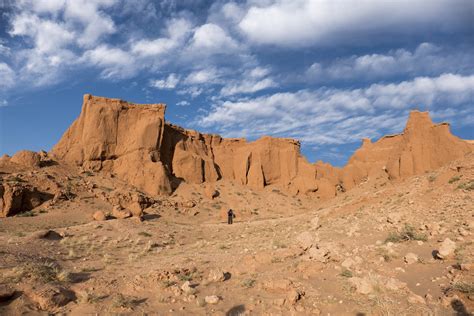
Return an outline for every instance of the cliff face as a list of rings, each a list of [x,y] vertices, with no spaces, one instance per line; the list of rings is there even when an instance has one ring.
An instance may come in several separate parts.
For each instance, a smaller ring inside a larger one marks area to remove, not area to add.
[[[433,125],[427,113],[412,112],[406,128],[403,134],[385,137],[374,143],[367,139],[361,148],[355,152],[347,165],[342,170],[320,162],[311,165],[300,153],[300,143],[292,139],[264,137],[250,143],[243,139],[226,139],[218,135],[204,134],[165,123],[165,104],[134,104],[119,100],[85,95],[81,115],[65,133],[52,152],[58,159],[81,166],[85,169],[108,172],[152,195],[169,193],[181,182],[196,183],[213,182],[223,178],[258,189],[272,184],[292,194],[312,193],[323,198],[332,197],[340,190],[349,189],[368,178],[380,177],[401,178],[431,170],[472,151],[474,146],[451,135],[447,124]]]
[[[373,144],[370,140],[364,140],[362,147],[356,151],[342,171],[341,178],[345,188],[349,189],[366,179],[381,177],[386,177],[390,179],[399,179],[437,169],[449,162],[460,158],[474,150],[474,146],[468,142],[458,138],[451,134],[447,123],[435,124],[431,121],[428,112],[411,111],[406,127],[402,134],[383,137]]]

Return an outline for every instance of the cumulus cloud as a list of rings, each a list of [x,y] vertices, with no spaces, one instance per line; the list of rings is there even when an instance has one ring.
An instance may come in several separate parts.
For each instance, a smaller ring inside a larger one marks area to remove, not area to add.
[[[186,38],[187,34],[191,31],[192,26],[191,22],[183,18],[177,19],[172,19],[167,23],[165,35],[161,37],[154,39],[144,39],[138,41],[132,45],[132,52],[139,55],[144,56],[156,57],[170,52],[183,44],[183,42]]]
[[[370,54],[339,59],[324,64],[317,62],[312,64],[306,71],[306,78],[313,81],[322,82],[349,80],[374,80],[397,77],[401,75],[410,76],[428,76],[437,75],[448,72],[458,72],[462,73],[474,67],[474,62],[471,56],[473,52],[470,50],[455,51],[439,47],[430,43],[422,43],[417,48],[412,51],[401,49],[392,50],[384,54]]]
[[[193,41],[190,49],[199,53],[233,53],[238,47],[237,42],[232,39],[226,32],[226,31],[216,24],[209,23],[201,26],[196,29],[193,36]]]
[[[86,51],[82,59],[85,62],[99,67],[103,69],[101,75],[105,78],[127,78],[133,76],[138,69],[135,66],[133,58],[128,52],[119,48],[109,47],[106,45],[102,45],[90,50]]]
[[[149,84],[153,87],[160,89],[173,89],[176,87],[180,80],[179,76],[174,73],[173,73],[167,76],[167,78],[158,80],[154,80]]]
[[[378,137],[383,129],[393,132],[400,128],[406,119],[399,115],[412,108],[432,109],[461,108],[473,108],[471,103],[474,96],[474,76],[465,76],[450,74],[445,74],[438,77],[422,77],[394,84],[375,84],[363,89],[334,89],[322,88],[315,90],[302,90],[295,92],[285,92],[253,98],[217,103],[206,116],[201,116],[196,123],[197,126],[216,129],[216,131],[228,136],[238,136],[255,137],[267,134],[279,136],[291,136],[310,144],[344,144],[357,141],[363,137]]]
[[[338,44],[348,42],[354,43],[354,39],[359,39],[362,34],[365,38],[369,33],[373,36],[381,34],[422,34],[427,31],[448,33],[457,30],[469,31],[472,8],[472,2],[468,0],[443,0],[421,1],[402,0],[396,1],[363,0],[355,2],[351,2],[340,0],[331,1],[321,0],[276,0],[272,1],[257,2],[251,6],[239,24],[240,29],[250,40],[256,43],[298,47],[319,44]]]

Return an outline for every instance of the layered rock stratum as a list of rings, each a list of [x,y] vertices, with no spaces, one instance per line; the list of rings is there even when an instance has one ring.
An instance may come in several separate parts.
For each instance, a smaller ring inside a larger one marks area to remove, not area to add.
[[[52,150],[52,154],[60,160],[80,166],[84,169],[110,173],[151,195],[169,194],[183,181],[189,183],[212,183],[221,179],[233,180],[240,184],[247,185],[255,189],[262,189],[267,186],[275,186],[292,194],[313,194],[322,198],[334,197],[339,190],[345,191],[367,180],[377,178],[400,179],[438,168],[473,151],[474,145],[451,134],[447,123],[433,124],[427,112],[411,111],[405,130],[401,134],[386,136],[373,143],[366,138],[361,148],[356,151],[346,166],[341,169],[321,162],[311,164],[300,154],[300,144],[297,140],[265,136],[253,142],[240,138],[226,138],[213,134],[203,134],[197,131],[185,129],[165,122],[165,104],[135,104],[120,100],[98,97],[87,94],[79,117],[65,133],[59,142]]]

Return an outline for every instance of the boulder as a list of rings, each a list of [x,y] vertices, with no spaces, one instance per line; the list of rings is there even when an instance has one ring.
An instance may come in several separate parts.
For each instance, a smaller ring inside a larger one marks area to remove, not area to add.
[[[116,217],[118,219],[123,219],[128,218],[132,216],[132,213],[128,210],[122,208],[121,206],[117,205],[113,207],[112,212],[112,216]]]
[[[31,210],[40,205],[44,202],[52,198],[52,194],[41,192],[31,185],[21,182],[4,182],[0,184],[0,217],[12,216],[18,213]]]
[[[453,255],[456,248],[456,243],[450,239],[448,238],[446,238],[442,243],[436,254],[436,256],[440,259],[445,259],[452,255],[452,253]]]
[[[41,166],[41,155],[35,152],[26,150],[23,150],[16,153],[11,157],[10,162],[12,162],[25,167],[32,168],[37,168]]]
[[[96,221],[105,221],[107,218],[104,212],[102,211],[96,211],[93,215],[93,219]]]

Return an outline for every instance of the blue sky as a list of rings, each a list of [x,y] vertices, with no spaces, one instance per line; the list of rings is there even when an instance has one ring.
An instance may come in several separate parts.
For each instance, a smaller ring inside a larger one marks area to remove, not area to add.
[[[230,137],[244,137],[253,140],[263,135],[298,138],[301,142],[303,154],[311,161],[321,160],[342,166],[366,136],[374,140],[385,134],[401,132],[410,109],[430,110],[435,121],[450,121],[454,134],[467,139],[474,139],[474,0],[358,0],[261,0],[233,1],[167,0],[161,1],[139,0],[0,0],[0,153],[12,154],[20,149],[49,150],[80,112],[83,94],[88,93],[142,103],[167,103],[167,121],[189,128]]]

